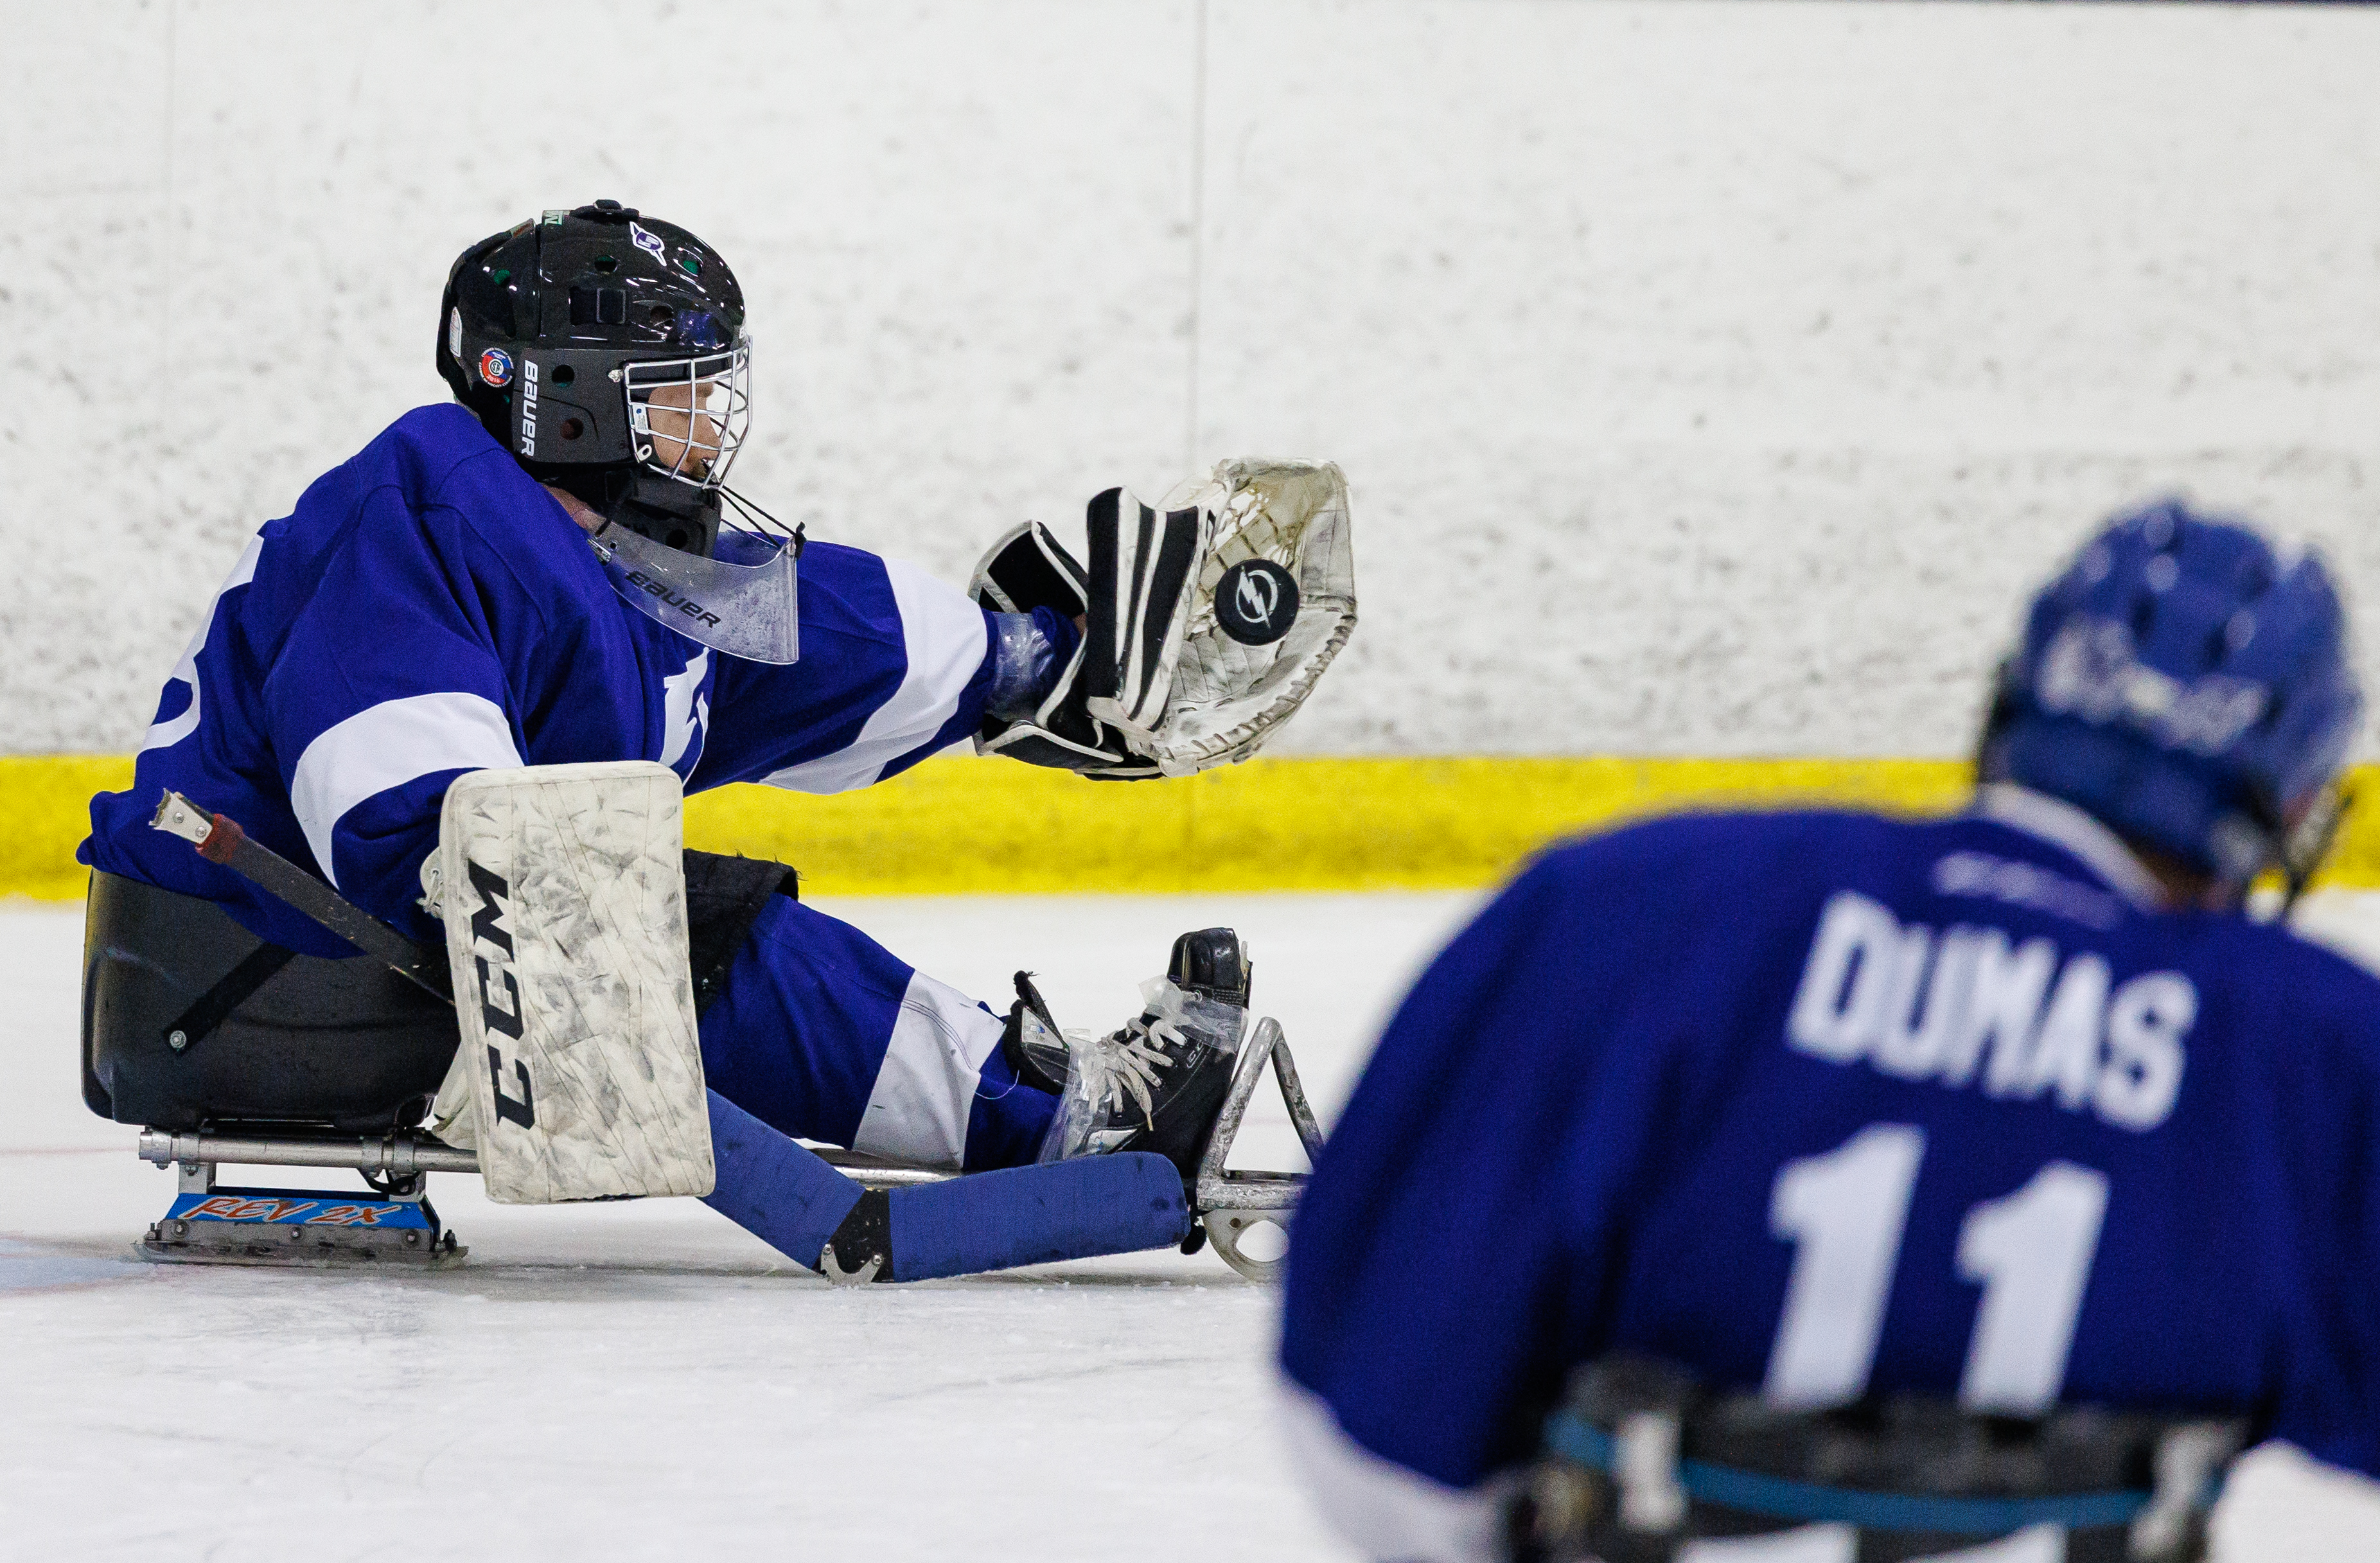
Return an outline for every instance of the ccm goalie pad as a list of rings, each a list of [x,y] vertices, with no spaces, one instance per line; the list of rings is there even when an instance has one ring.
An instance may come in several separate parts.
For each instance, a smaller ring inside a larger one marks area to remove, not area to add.
[[[706,1195],[714,1186],[713,1155],[689,970],[679,779],[663,765],[634,761],[478,771],[456,780],[444,797],[439,850],[422,870],[428,903],[444,921],[462,1044],[447,1092],[468,1089],[469,1109],[444,1132],[470,1124],[489,1196],[499,1203],[533,1204],[648,1195]]]
[[[1032,522],[1001,539],[978,567],[972,592],[984,608],[1011,612],[1044,606],[1087,620],[1083,645],[1030,721],[986,723],[978,749],[1108,778],[1180,775],[1251,757],[1300,705],[1352,633],[1356,614],[1345,479],[1335,465],[1247,459],[1223,463],[1160,511],[1113,489],[1092,500],[1087,517],[1090,567],[1081,567],[1043,527]]]

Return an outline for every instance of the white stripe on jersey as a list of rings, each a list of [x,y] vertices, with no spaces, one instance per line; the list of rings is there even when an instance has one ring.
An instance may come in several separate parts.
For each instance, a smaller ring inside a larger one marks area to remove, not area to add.
[[[981,611],[960,591],[905,562],[886,558],[884,563],[902,628],[908,664],[901,686],[869,717],[853,744],[840,751],[781,769],[759,779],[767,784],[816,794],[832,794],[871,785],[890,763],[931,738],[954,715],[962,694],[981,666],[990,644]]]
[[[334,885],[338,882],[332,852],[334,829],[347,811],[371,796],[428,774],[447,769],[518,768],[523,765],[503,709],[480,695],[443,691],[385,701],[341,721],[314,738],[300,756],[290,783],[291,806],[320,866]]]
[[[2155,910],[2166,903],[2162,887],[2122,840],[2095,817],[2066,801],[2004,781],[1978,786],[1973,810],[2064,849],[2097,872],[2111,888],[2143,908]]]
[[[955,1169],[961,1167],[969,1121],[983,1063],[1002,1040],[1005,1024],[961,992],[921,973],[913,973],[851,1148],[908,1165]]]
[[[1414,1563],[1484,1563],[1501,1555],[1496,1503],[1484,1489],[1462,1490],[1447,1487],[1378,1455],[1354,1441],[1342,1429],[1326,1401],[1286,1378],[1280,1383],[1280,1404],[1285,1439],[1315,1503],[1331,1523],[1365,1557],[1406,1559]]]
[[[135,753],[169,746],[192,733],[200,724],[201,694],[196,662],[205,645],[224,595],[251,582],[259,563],[262,540],[261,534],[251,539],[212,600],[181,658],[165,682],[186,681],[192,690],[189,704],[180,715],[151,725]]]

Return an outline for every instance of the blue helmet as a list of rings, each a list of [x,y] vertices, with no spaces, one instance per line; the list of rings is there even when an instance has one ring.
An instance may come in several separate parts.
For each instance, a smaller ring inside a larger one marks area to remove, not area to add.
[[[2116,830],[2226,883],[2242,884],[2275,863],[2301,878],[2328,842],[2291,843],[2288,815],[2294,806],[2325,795],[2357,733],[2363,708],[2338,596],[2319,556],[2282,557],[2248,526],[2199,515],[2170,500],[2110,524],[2032,601],[2021,647],[2002,666],[1978,765],[1983,780],[2010,780],[2075,804]]]

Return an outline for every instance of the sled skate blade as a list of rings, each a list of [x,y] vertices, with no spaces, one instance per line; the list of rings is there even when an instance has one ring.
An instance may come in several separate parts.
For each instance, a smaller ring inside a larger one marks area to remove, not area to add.
[[[1268,1016],[1257,1023],[1242,1046],[1226,1098],[1200,1167],[1194,1192],[1194,1207],[1219,1255],[1240,1275],[1259,1282],[1278,1280],[1284,1267],[1288,1223],[1306,1180],[1306,1174],[1228,1169],[1226,1163],[1261,1076],[1269,1062],[1289,1115],[1310,1161],[1319,1157],[1324,1139],[1303,1089],[1283,1032],[1276,1021]]]
[[[1269,1209],[1218,1210],[1202,1214],[1201,1222],[1217,1254],[1240,1275],[1257,1282],[1278,1281],[1285,1266],[1288,1220],[1292,1211],[1291,1206]]]
[[[142,1258],[158,1263],[228,1264],[304,1268],[440,1268],[458,1262],[468,1253],[443,1229],[426,1200],[387,1200],[311,1191],[218,1188],[179,1193],[166,1216],[152,1224],[136,1248]]]

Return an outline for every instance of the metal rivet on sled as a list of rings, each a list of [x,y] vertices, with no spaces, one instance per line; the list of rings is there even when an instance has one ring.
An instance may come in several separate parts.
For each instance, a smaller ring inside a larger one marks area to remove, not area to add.
[[[407,1246],[419,1246],[419,1233],[416,1231],[408,1231],[406,1236],[406,1242]]]
[[[170,1048],[177,1052],[184,1050],[188,1045],[188,1039],[186,1031],[179,1029],[175,1029],[168,1033],[166,1039]]]
[[[187,1236],[189,1229],[188,1220],[176,1220],[175,1225],[175,1231],[176,1236]]]

